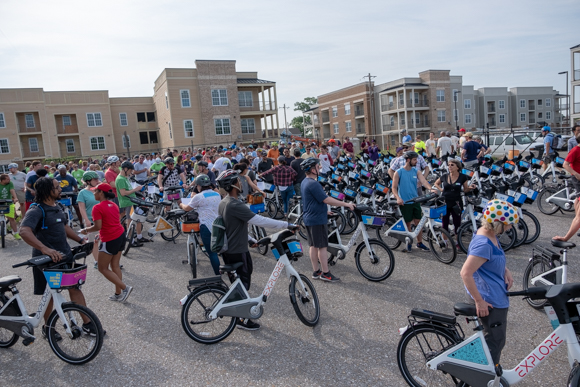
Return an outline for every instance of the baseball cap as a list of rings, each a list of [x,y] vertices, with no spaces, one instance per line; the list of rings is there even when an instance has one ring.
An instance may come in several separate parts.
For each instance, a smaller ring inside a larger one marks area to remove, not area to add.
[[[111,192],[113,191],[111,187],[108,183],[101,183],[95,188],[98,190],[99,190],[103,192]]]
[[[397,153],[403,150],[403,147],[397,147],[396,150]]]
[[[410,142],[405,142],[404,144],[403,142],[403,147],[411,147],[414,145]]]
[[[227,151],[226,150],[225,155],[230,155],[233,153],[231,151]]]
[[[459,132],[465,132],[467,131],[463,128],[459,129]]]

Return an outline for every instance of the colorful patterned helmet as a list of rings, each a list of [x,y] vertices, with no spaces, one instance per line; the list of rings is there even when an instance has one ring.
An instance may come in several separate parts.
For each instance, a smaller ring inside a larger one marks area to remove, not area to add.
[[[497,221],[507,225],[515,224],[519,221],[519,217],[515,208],[509,203],[505,201],[497,199],[489,201],[483,213],[483,217],[486,222],[491,223]]]

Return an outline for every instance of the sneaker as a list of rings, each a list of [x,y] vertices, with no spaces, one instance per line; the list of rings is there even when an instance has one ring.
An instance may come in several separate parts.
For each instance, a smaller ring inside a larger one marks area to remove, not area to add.
[[[260,328],[260,324],[256,323],[249,319],[238,319],[237,326],[238,328],[246,330],[257,330]]]
[[[142,247],[143,245],[143,243],[138,242],[140,241],[135,240],[135,241],[131,243],[131,247],[137,248],[138,247]]]
[[[98,269],[98,263],[99,262],[95,261],[93,267],[95,268],[93,269]]]
[[[20,237],[19,233],[14,233],[13,235],[16,240],[22,240],[21,235]]]
[[[84,333],[91,336],[96,337],[97,331],[97,329],[93,322],[91,320],[91,322],[83,324],[82,328]],[[103,335],[106,335],[106,331],[104,329],[103,331]]]
[[[115,301],[116,302],[120,301],[121,297],[121,294],[114,294],[110,296],[107,298],[111,301]]]
[[[131,286],[125,286],[127,287],[123,290],[122,291],[119,300],[119,302],[125,302],[131,293],[133,289]]]
[[[152,240],[144,237],[140,238],[139,237],[136,241],[136,242],[141,243],[145,243],[152,242]]]
[[[42,335],[45,340],[48,340],[48,333],[49,327],[45,325],[43,325],[41,331],[42,331]],[[62,341],[62,336],[57,332],[55,332],[54,335],[54,339],[58,342]]]
[[[320,277],[319,278],[324,281],[333,282],[340,281],[340,278],[337,277],[333,275],[329,272],[325,273],[321,273]]]
[[[422,243],[419,243],[415,246],[420,249],[425,251],[429,251],[429,248]]]
[[[320,269],[312,273],[312,279],[320,279],[320,277],[322,273],[322,272]]]

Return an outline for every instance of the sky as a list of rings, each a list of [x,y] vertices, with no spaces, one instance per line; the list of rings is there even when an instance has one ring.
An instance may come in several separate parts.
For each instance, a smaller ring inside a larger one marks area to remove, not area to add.
[[[317,96],[364,81],[364,76],[370,72],[377,84],[405,77],[417,77],[419,72],[429,69],[450,69],[452,75],[463,75],[463,84],[479,87],[552,86],[564,95],[566,88],[565,76],[557,73],[570,70],[570,47],[580,44],[580,0],[509,0],[480,2],[447,0],[432,1],[370,0],[349,1],[337,0],[283,1],[116,0],[80,1],[0,0],[0,88],[18,88],[41,87],[47,91],[70,90],[108,90],[110,97],[152,96],[154,81],[164,68],[193,68],[197,59],[236,60],[236,71],[258,71],[259,78],[277,82],[278,107],[286,104],[288,120],[300,113],[293,111],[294,103],[306,97]],[[280,122],[283,127],[283,114],[280,110]]]

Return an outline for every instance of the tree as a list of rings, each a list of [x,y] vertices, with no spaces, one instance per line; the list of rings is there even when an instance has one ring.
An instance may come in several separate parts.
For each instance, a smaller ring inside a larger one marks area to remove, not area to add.
[[[304,127],[304,119],[307,125],[311,124],[310,116],[305,116],[301,115],[303,116],[294,117],[289,125],[292,127],[299,128],[303,136],[312,135],[312,129],[305,132]],[[307,97],[301,102],[295,102],[294,107],[295,105],[294,111],[299,111],[303,113],[311,108],[311,106],[317,104],[317,98],[313,97]]]

